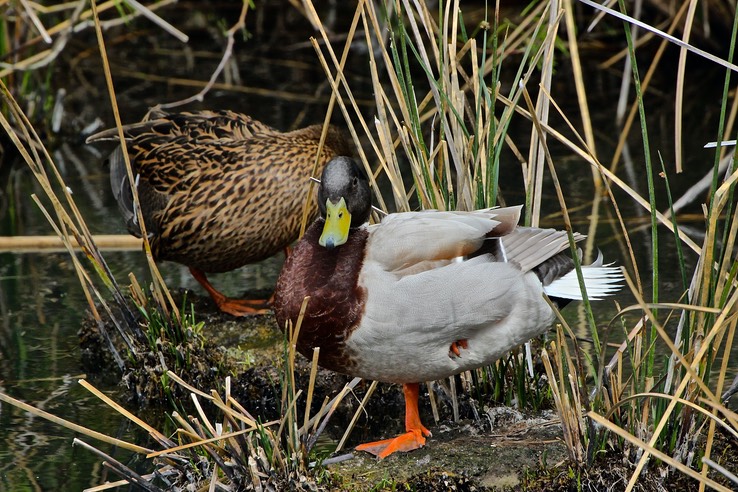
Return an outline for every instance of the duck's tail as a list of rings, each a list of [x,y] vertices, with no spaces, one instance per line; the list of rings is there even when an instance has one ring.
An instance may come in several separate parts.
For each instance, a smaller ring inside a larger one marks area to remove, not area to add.
[[[129,180],[122,149],[119,145],[111,154],[108,160],[110,168],[110,184],[119,209],[129,233],[137,237],[142,237],[141,230],[138,219],[138,215],[132,193],[131,184]],[[158,233],[158,227],[156,221],[151,217],[153,213],[164,208],[166,204],[166,197],[155,190],[144,180],[139,181],[139,174],[134,174],[134,184],[138,192],[139,200],[142,204],[143,215],[147,232],[149,235]],[[132,160],[134,156],[129,156]]]
[[[110,170],[110,183],[112,191],[128,229],[138,237],[140,237],[140,230],[136,227],[130,227],[136,223],[136,216],[131,188],[121,147],[119,145],[112,153],[109,158]]]
[[[598,252],[598,257],[592,264],[580,266],[588,300],[599,300],[606,296],[616,293],[621,287],[624,279],[621,269],[610,264],[603,264],[602,252]],[[576,269],[571,269],[565,274],[548,282],[541,278],[544,285],[544,292],[553,299],[582,300],[583,298]],[[570,265],[574,264],[571,258],[566,258]],[[549,274],[543,276],[550,278]],[[557,258],[553,257],[550,261]],[[551,272],[550,268],[547,273]]]

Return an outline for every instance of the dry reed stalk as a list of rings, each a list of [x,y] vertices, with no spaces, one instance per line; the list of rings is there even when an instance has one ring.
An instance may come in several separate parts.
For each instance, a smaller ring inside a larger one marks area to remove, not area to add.
[[[726,319],[733,310],[738,300],[738,291],[732,294],[730,298],[726,303],[724,309],[718,317],[713,325],[714,329],[709,330],[706,334],[694,356],[693,361],[689,364],[689,368],[694,371],[701,365],[705,357],[709,351],[713,340],[721,330],[720,327],[724,326]],[[637,479],[647,461],[650,454],[657,455],[652,452],[653,447],[667,423],[670,416],[674,410],[678,400],[672,400],[665,410],[653,432],[652,437],[645,446],[641,446],[644,451],[633,474],[626,490],[629,491],[634,487]],[[673,393],[673,396],[679,397],[684,393],[692,379],[688,378],[683,378]],[[661,459],[661,452],[657,456]],[[737,425],[733,423],[734,427]]]
[[[313,166],[312,175],[316,175],[320,160],[323,147],[334,108],[337,94],[335,88],[331,93],[318,146],[318,151],[316,154]],[[347,36],[341,60],[337,68],[336,75],[337,80],[343,79],[343,71],[349,51],[358,23],[358,10],[356,11]],[[314,187],[315,183],[311,180],[306,190],[300,233],[302,237],[307,226],[311,201],[314,193]],[[307,8],[309,13],[308,17],[315,27],[317,25],[324,39],[327,39],[327,34],[311,2],[307,2]]]
[[[357,101],[353,96],[347,84],[339,85],[339,82],[342,78],[342,70],[338,69],[336,78],[333,77],[326,59],[322,52],[317,40],[313,39],[312,43],[318,55],[321,64],[327,76],[332,89],[333,93],[339,93],[339,87],[343,87],[351,104],[357,115],[366,135],[371,139],[371,134],[365,121],[361,115]],[[342,112],[350,133],[355,143],[360,141],[356,128],[348,112],[345,101],[339,96],[337,101]],[[376,175],[369,166],[367,157],[363,149],[363,146],[359,145],[357,149],[360,159],[364,164],[373,189],[377,189],[376,180]],[[341,67],[327,38],[327,34],[323,34],[326,48],[335,67]],[[383,210],[387,210],[381,194],[376,194],[379,208]]]
[[[87,226],[72,197],[72,191],[65,183],[38,135],[4,84],[0,80],[0,92],[15,121],[16,128],[12,127],[5,115],[0,114],[0,123],[33,173],[51,204],[56,217],[55,219],[36,195],[32,197],[68,251],[91,312],[119,368],[124,368],[124,362],[103,324],[96,300],[100,303],[100,307],[109,314],[117,330],[130,350],[134,353],[133,339],[141,334],[136,332],[130,333],[130,327],[135,325],[134,316],[128,307],[121,291],[95,243],[92,235]],[[117,305],[121,307],[122,321],[111,315],[111,309],[74,252],[73,239],[80,245],[100,279],[113,297]],[[56,193],[61,193],[64,198],[63,203]],[[44,163],[49,163],[50,176]]]
[[[137,187],[133,186],[131,189],[133,201],[133,207],[137,217],[143,240],[143,248],[149,269],[152,275],[153,294],[155,298],[159,300],[158,305],[168,316],[171,311],[175,320],[181,323],[181,316],[179,310],[163,280],[154,259],[146,230],[139,199]],[[129,183],[136,183],[135,179],[125,139],[111,72],[96,4],[93,0],[91,4],[100,54],[107,88],[116,127],[118,131],[118,139],[124,160]]]
[[[159,432],[118,404],[85,380],[82,379],[78,381],[80,385],[93,394],[111,408],[125,417],[149,433],[149,435],[162,445],[172,445],[172,442],[165,436]]]
[[[644,450],[644,454],[648,453],[652,454],[669,465],[680,471],[682,473],[721,492],[730,492],[730,489],[708,478],[704,478],[695,471],[657,449],[648,443],[642,441],[625,430],[595,412],[591,411],[587,415],[598,424],[606,428],[610,431],[638,447]],[[627,490],[632,490],[630,484]]]
[[[724,413],[725,417],[734,427],[729,431],[738,439],[738,427],[736,423],[738,420],[734,414],[731,419],[724,406],[722,399],[716,401],[713,399],[708,400],[701,396],[700,401],[704,402],[707,400],[713,408],[706,439],[704,454],[702,459],[703,465],[701,473],[703,477],[706,477],[708,472],[708,466],[721,470],[709,462],[714,441],[714,437],[717,423],[723,423],[716,418],[718,412]],[[737,321],[734,318],[730,323],[725,340],[722,360],[715,391],[716,395],[721,395],[725,384],[725,378],[728,372],[728,366],[730,359],[734,341]],[[738,219],[734,217],[732,225],[735,226],[738,224]],[[730,477],[729,474],[723,473],[723,475]],[[717,342],[716,346],[720,346],[720,342]],[[732,247],[725,250],[731,251]],[[734,239],[733,235],[730,242]]]
[[[571,59],[572,67],[572,73],[574,80],[578,103],[579,111],[581,117],[586,147],[593,156],[597,157],[596,143],[593,126],[590,115],[586,89],[583,75],[582,64],[579,52],[579,46],[575,21],[573,4],[573,0],[565,0],[563,5],[568,47]],[[595,191],[599,192],[600,187],[602,186],[600,173],[592,169]],[[592,214],[594,218],[600,214]],[[596,196],[594,202],[598,202]]]
[[[318,363],[320,350],[320,346],[313,349],[313,355],[311,365],[307,395],[306,408],[304,416],[303,429],[307,429],[309,425],[309,421],[310,411],[312,406],[313,396],[318,369]]]
[[[608,181],[610,186],[615,185],[627,194],[633,201],[644,209],[650,211],[650,204],[635,190],[622,179],[605,167],[590,154],[563,135],[560,131],[547,125],[541,124],[547,133],[576,154],[577,156],[598,169]],[[666,227],[669,231],[678,233],[680,240],[696,253],[697,255],[701,255],[701,247],[682,231],[676,228],[672,220],[660,212],[656,211],[656,216],[660,223]],[[504,96],[500,96],[499,100],[505,104],[515,108],[515,111],[527,118],[531,117],[530,112],[518,106]]]
[[[614,173],[616,172],[631,129],[636,117],[638,109],[638,104],[632,104],[627,116],[622,123],[622,129],[618,138],[617,146],[610,161],[609,169]],[[642,90],[645,92],[648,88],[653,77],[656,73],[667,47],[670,45],[668,39],[662,39],[641,82]],[[684,2],[679,10],[675,14],[667,32],[670,35],[677,29],[680,19],[686,12],[688,2]],[[627,49],[622,51],[626,53]]]
[[[542,49],[544,54],[542,62],[540,90],[534,108],[528,103],[529,110],[533,118],[534,124],[532,128],[528,162],[530,167],[526,190],[529,196],[526,217],[530,226],[539,227],[543,184],[543,172],[546,166],[546,162],[550,160],[545,142],[546,134],[541,131],[541,124],[548,124],[549,118],[550,99],[549,95],[553,70],[554,36],[547,36]],[[559,11],[558,0],[553,0],[550,5],[548,26],[549,32],[557,32],[563,11]]]
[[[365,412],[366,405],[376,389],[378,382],[373,380],[372,383],[361,401],[359,406],[353,416],[343,435],[336,448],[336,452],[342,450],[345,443],[356,424],[356,423],[363,412]]]
[[[125,441],[108,436],[80,425],[61,418],[43,410],[34,407],[0,392],[0,400],[8,404],[39,417],[71,430],[106,443],[139,453],[146,453],[152,451],[144,447],[129,443]]]
[[[92,452],[103,459],[102,465],[110,469],[117,474],[124,477],[126,482],[148,492],[164,492],[162,489],[152,484],[150,480],[140,475],[122,463],[105,453],[77,438],[73,439],[73,445],[79,445]]]
[[[4,236],[0,237],[0,252],[54,252],[67,251],[65,244],[63,239],[57,236]],[[110,235],[96,234],[91,237],[100,250],[120,251],[139,250],[141,247],[141,239],[128,235]],[[74,237],[70,237],[70,247],[79,250],[85,247]]]
[[[565,227],[568,233],[570,247],[582,293],[582,304],[588,316],[588,323],[595,347],[595,352],[599,359],[599,353],[601,349],[593,316],[584,284],[584,279],[582,275],[576,246],[573,234],[573,230],[562,188],[549,150],[543,137],[539,142],[540,150],[545,158],[545,162],[548,166],[549,172],[553,180],[553,184],[564,220]],[[533,120],[534,126],[540,135],[545,135],[542,129],[543,121],[539,120],[534,111],[528,92],[523,88],[523,96]],[[543,87],[541,93],[547,92]],[[551,101],[550,96],[544,100]]]
[[[542,354],[542,358],[551,389],[555,407],[559,416],[568,454],[571,461],[578,466],[583,466],[586,462],[586,448],[584,442],[586,438],[584,422],[582,418],[584,414],[580,399],[576,397],[579,390],[574,382],[577,378],[575,366],[567,353],[561,349],[567,344],[559,327],[557,333],[557,341],[550,344],[550,354],[548,349],[544,348]],[[574,378],[570,380],[565,373],[566,369],[573,371]],[[555,369],[551,361],[552,356],[554,360]]]
[[[564,16],[567,35],[567,40],[578,104],[586,147],[590,154],[597,158],[596,143],[592,121],[590,115],[589,106],[579,51],[579,46],[573,6],[573,0],[564,0]],[[584,245],[583,261],[589,263],[593,260],[597,235],[597,229],[599,224],[601,199],[604,193],[601,175],[597,169],[593,168],[591,170],[595,190],[589,215],[592,219],[589,224]],[[577,308],[582,319],[584,319],[585,307],[580,304]]]
[[[720,404],[719,391],[713,392],[707,385],[696,371],[694,366],[690,363],[676,346],[654,315],[654,308],[665,307],[658,303],[654,304],[647,304],[635,287],[627,272],[624,272],[624,276],[641,310],[655,329],[665,344],[680,363],[682,368],[687,371],[688,378],[685,380],[690,380],[697,384],[707,397],[716,404]],[[711,312],[717,314],[724,314],[719,310],[715,313],[715,310],[707,309],[698,306],[686,305],[684,309],[702,313]],[[738,420],[730,423],[738,429]]]
[[[606,13],[611,16],[622,20],[631,25],[635,25],[669,41],[674,44],[729,70],[738,72],[738,66],[715,55],[683,41],[644,22],[595,2],[591,0],[578,0],[582,3]]]

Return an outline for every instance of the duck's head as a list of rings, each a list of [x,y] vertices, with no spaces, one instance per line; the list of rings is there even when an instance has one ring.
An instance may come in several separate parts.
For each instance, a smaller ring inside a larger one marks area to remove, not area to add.
[[[321,183],[318,190],[318,204],[321,216],[325,221],[324,228],[319,240],[320,245],[330,250],[345,243],[348,239],[350,229],[359,227],[368,221],[371,209],[371,195],[367,178],[363,171],[355,161],[348,157],[341,156],[333,159],[324,168],[321,178]]]

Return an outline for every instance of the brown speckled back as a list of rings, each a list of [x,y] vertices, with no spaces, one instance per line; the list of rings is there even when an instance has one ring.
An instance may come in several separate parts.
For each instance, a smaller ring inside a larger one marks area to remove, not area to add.
[[[317,212],[313,197],[308,194],[322,128],[318,125],[283,134],[247,116],[236,113],[207,111],[198,113],[154,114],[151,120],[126,127],[126,134],[134,175],[138,175],[138,188],[144,217],[155,259],[175,261],[207,272],[224,272],[264,259],[280,251],[296,240],[299,233],[305,203],[309,196],[311,221]],[[319,176],[326,163],[335,156],[351,154],[349,146],[338,129],[331,126],[314,176]],[[121,156],[111,159],[111,177],[115,171],[127,188],[127,176]],[[129,209],[128,219],[130,232],[140,234],[131,205],[120,200],[122,209]],[[107,134],[99,134],[96,139],[104,139]]]

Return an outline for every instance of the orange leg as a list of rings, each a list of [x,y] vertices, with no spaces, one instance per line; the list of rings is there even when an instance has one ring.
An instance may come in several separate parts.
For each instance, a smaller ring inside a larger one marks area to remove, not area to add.
[[[457,357],[461,357],[460,348],[468,349],[468,339],[461,339],[454,342],[450,345],[450,351],[449,356],[455,355]]]
[[[254,314],[264,314],[269,312],[266,300],[257,300],[235,299],[229,298],[215,289],[208,280],[204,272],[193,267],[189,267],[190,271],[195,279],[199,282],[208,293],[221,311],[239,317]]]
[[[356,451],[366,451],[382,459],[397,451],[405,452],[420,448],[425,444],[426,438],[431,436],[431,432],[421,424],[418,409],[419,383],[411,383],[403,385],[406,409],[405,410],[405,423],[406,433],[391,439],[362,444],[356,447]]]

